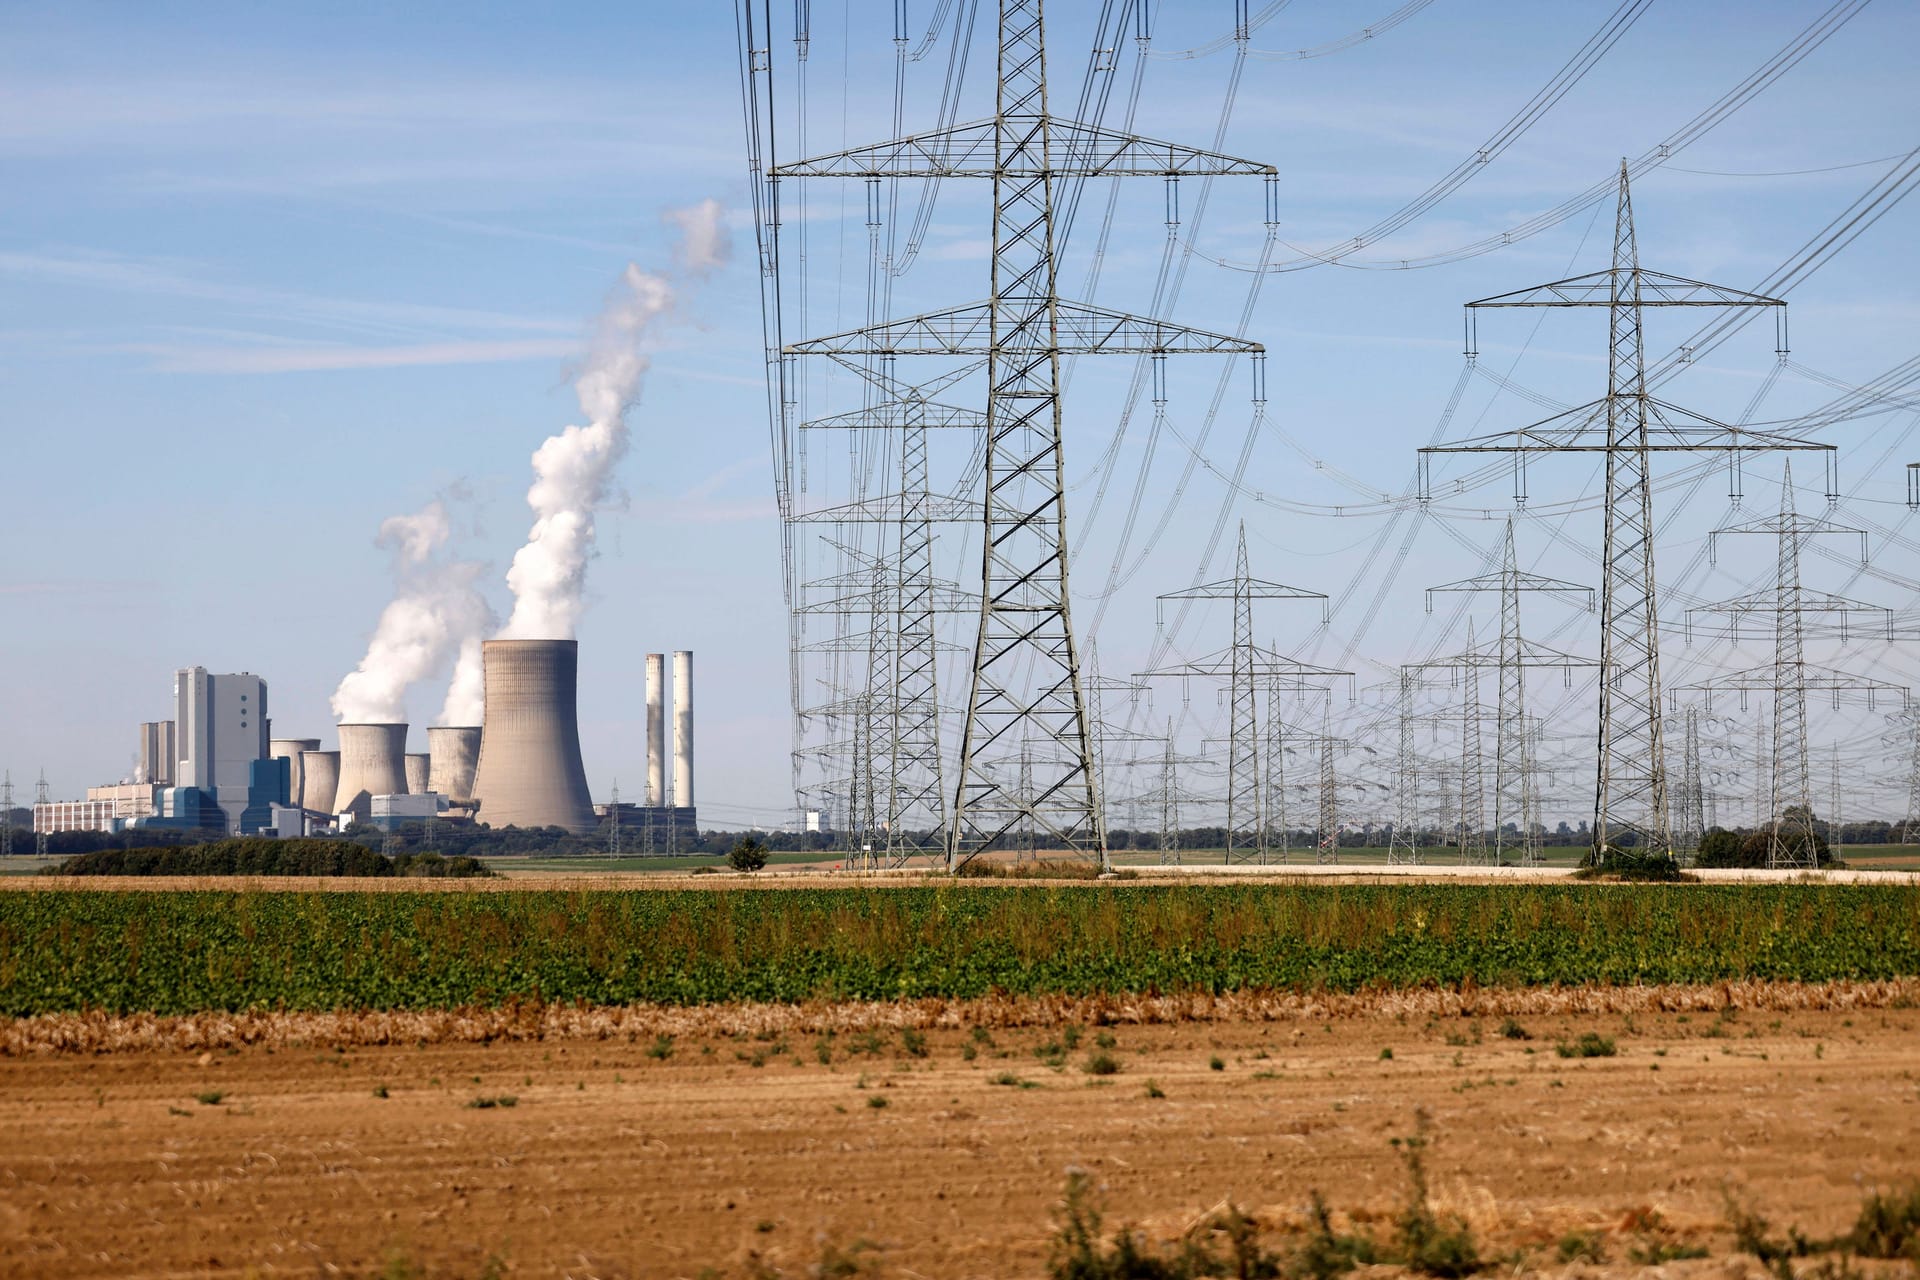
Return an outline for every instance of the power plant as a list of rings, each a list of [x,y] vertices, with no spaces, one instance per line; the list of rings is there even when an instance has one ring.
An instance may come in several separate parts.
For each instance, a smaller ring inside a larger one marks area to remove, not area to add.
[[[479,820],[490,826],[560,827],[578,835],[597,827],[579,744],[577,714],[578,641],[502,639],[484,643],[484,712],[479,758],[472,791]]]
[[[697,833],[693,783],[692,652],[646,654],[647,805],[594,804],[587,784],[578,728],[578,644],[575,640],[501,639],[484,643],[482,724],[427,728],[425,751],[408,751],[409,726],[400,720],[340,723],[337,748],[324,749],[319,737],[270,736],[266,681],[247,673],[214,675],[197,666],[176,672],[175,699],[189,730],[179,733],[176,719],[141,723],[133,777],[87,789],[85,800],[48,801],[33,810],[35,826],[53,832],[142,828],[287,836],[365,824],[388,830],[437,817],[495,827],[558,827],[576,835],[594,832],[616,810],[612,825],[632,833],[635,852],[671,852],[681,838]],[[672,765],[667,758],[669,716],[672,723]]]

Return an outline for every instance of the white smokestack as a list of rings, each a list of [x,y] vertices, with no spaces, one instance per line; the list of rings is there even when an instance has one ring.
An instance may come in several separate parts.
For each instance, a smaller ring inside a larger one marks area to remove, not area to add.
[[[588,357],[576,380],[575,392],[587,424],[569,426],[543,443],[532,456],[535,480],[527,496],[535,517],[527,542],[516,554],[506,577],[516,603],[501,637],[523,639],[572,639],[584,602],[584,578],[596,541],[595,513],[607,498],[611,473],[629,446],[625,414],[637,399],[650,361],[639,349],[654,322],[671,310],[676,294],[668,277],[643,271],[630,263],[598,320]],[[665,216],[681,230],[675,257],[688,278],[701,278],[726,260],[729,248],[718,201],[710,201]]]
[[[676,650],[673,655],[674,741],[674,772],[673,783],[674,805],[677,809],[694,807],[693,751],[692,652]]]
[[[665,658],[663,654],[653,653],[645,656],[646,735],[647,767],[645,802],[648,807],[659,807],[666,802],[666,776],[664,715]]]
[[[330,700],[335,714],[349,723],[392,723],[406,720],[405,693],[411,684],[443,673],[456,648],[469,636],[476,640],[492,627],[492,614],[476,585],[482,564],[445,558],[442,553],[452,533],[446,503],[438,497],[414,514],[388,518],[381,526],[375,544],[392,552],[396,594],[382,613],[366,653],[356,670],[343,679]]]

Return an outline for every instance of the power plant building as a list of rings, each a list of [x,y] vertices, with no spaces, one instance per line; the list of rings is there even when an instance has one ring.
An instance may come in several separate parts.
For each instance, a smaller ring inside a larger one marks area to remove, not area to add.
[[[174,786],[178,755],[174,720],[141,723],[139,728],[138,761],[134,781],[159,786]]]
[[[428,789],[445,797],[451,805],[466,806],[471,803],[483,729],[478,726],[441,726],[427,729],[429,765]]]
[[[239,830],[240,819],[252,800],[250,766],[268,758],[269,731],[266,681],[249,673],[211,674],[203,666],[178,669],[175,680],[177,768],[174,773],[174,787],[204,790],[225,817],[227,830]]]
[[[320,740],[316,738],[273,738],[269,746],[269,758],[288,760],[290,773],[288,804],[298,807],[304,807],[304,767],[302,758],[305,752],[319,750]]]

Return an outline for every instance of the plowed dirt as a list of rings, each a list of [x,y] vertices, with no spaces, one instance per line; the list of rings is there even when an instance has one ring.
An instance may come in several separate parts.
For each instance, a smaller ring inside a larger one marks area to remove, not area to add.
[[[911,1277],[1044,1276],[1054,1207],[1070,1167],[1088,1170],[1102,1189],[1109,1220],[1170,1238],[1227,1200],[1253,1212],[1279,1247],[1319,1188],[1342,1220],[1387,1235],[1408,1183],[1393,1140],[1429,1112],[1434,1205],[1463,1215],[1502,1273],[1642,1272],[1630,1256],[1652,1244],[1705,1246],[1708,1258],[1666,1263],[1666,1274],[1760,1275],[1723,1228],[1727,1187],[1783,1225],[1831,1235],[1850,1224],[1863,1190],[1920,1170],[1920,1014],[1908,1008],[1528,1014],[1503,1033],[1501,1017],[1418,1013],[1278,1016],[1153,1025],[840,1030],[827,1039],[799,1027],[728,1034],[710,1024],[656,1045],[650,1037],[335,1047],[323,1043],[89,1054],[32,1051],[0,1058],[0,1273],[37,1277],[338,1274],[604,1276],[807,1275],[834,1251],[855,1253],[875,1275]],[[1600,1231],[1607,1265],[1559,1262],[1556,1245],[1570,1231]],[[1615,1057],[1559,1057],[1555,1048],[1588,1032],[1614,1041]]]

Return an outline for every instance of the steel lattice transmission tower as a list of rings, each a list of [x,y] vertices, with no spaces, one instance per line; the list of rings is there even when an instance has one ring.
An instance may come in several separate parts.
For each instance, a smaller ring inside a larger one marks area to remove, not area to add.
[[[1683,763],[1681,781],[1676,794],[1675,853],[1684,862],[1689,862],[1697,852],[1706,828],[1697,708],[1688,707],[1685,712],[1683,742]]]
[[[1227,599],[1233,604],[1233,638],[1222,665],[1220,655],[1145,674],[1152,675],[1216,675],[1226,667],[1230,704],[1226,859],[1229,863],[1254,859],[1264,862],[1268,849],[1268,826],[1262,819],[1263,780],[1259,763],[1260,747],[1256,708],[1259,676],[1267,676],[1270,688],[1283,678],[1298,682],[1342,674],[1296,662],[1257,646],[1253,640],[1252,603],[1255,599],[1320,600],[1325,623],[1325,594],[1250,576],[1243,523],[1238,533],[1234,577],[1159,596],[1158,601]]]
[[[9,769],[0,778],[0,857],[10,857],[13,852],[14,789]]]
[[[772,178],[978,178],[992,181],[991,292],[986,300],[787,345],[785,354],[831,356],[859,372],[864,359],[909,355],[986,358],[987,414],[980,618],[947,845],[950,867],[968,859],[1029,821],[1057,848],[1106,857],[1106,842],[1069,605],[1060,388],[1062,354],[1260,353],[1256,343],[1060,298],[1056,280],[1055,183],[1082,177],[1275,175],[1273,167],[1053,116],[1048,109],[1042,0],[1000,0],[996,108],[994,117],[773,167]],[[1004,767],[1030,743],[1034,786],[1029,794],[1013,793]]]
[[[39,806],[51,804],[50,787],[42,768],[35,789],[35,818],[34,825],[37,856],[44,859],[48,853],[48,833],[40,819]]]
[[[1435,453],[1497,453],[1513,455],[1517,502],[1525,502],[1526,457],[1536,453],[1594,452],[1604,455],[1604,469],[1599,722],[1593,835],[1595,855],[1653,859],[1670,853],[1671,835],[1662,723],[1651,487],[1651,455],[1663,452],[1726,452],[1733,467],[1743,453],[1784,449],[1833,450],[1833,446],[1723,424],[1653,397],[1647,389],[1642,313],[1649,307],[1776,308],[1779,315],[1776,350],[1785,353],[1785,301],[1644,269],[1640,264],[1625,161],[1620,170],[1611,268],[1469,303],[1468,358],[1475,354],[1478,310],[1525,307],[1606,307],[1609,315],[1609,379],[1606,397],[1515,431],[1421,449],[1421,494],[1429,493],[1427,462]]]
[[[1501,624],[1496,663],[1499,681],[1494,780],[1493,859],[1497,865],[1511,846],[1504,827],[1512,821],[1520,835],[1514,844],[1523,865],[1539,865],[1542,856],[1529,797],[1534,764],[1525,700],[1525,671],[1530,667],[1566,670],[1593,663],[1525,640],[1521,629],[1520,594],[1526,591],[1584,595],[1592,608],[1592,589],[1518,569],[1513,520],[1510,516],[1505,525],[1500,571],[1429,588],[1427,606],[1431,612],[1433,592],[1499,593]],[[1483,662],[1475,655],[1470,632],[1465,667],[1470,682]],[[1478,778],[1477,711],[1471,711],[1473,773]],[[1477,687],[1471,684],[1470,708],[1477,704]]]
[[[1888,639],[1892,639],[1892,611],[1829,594],[1802,589],[1799,548],[1810,538],[1822,535],[1859,536],[1865,564],[1865,532],[1822,517],[1803,517],[1795,511],[1791,465],[1784,468],[1778,517],[1715,529],[1712,540],[1726,533],[1769,534],[1776,539],[1776,568],[1774,589],[1708,605],[1694,611],[1727,614],[1735,618],[1729,636],[1737,638],[1739,619],[1751,613],[1771,613],[1773,620],[1774,660],[1769,668],[1731,673],[1702,683],[1707,689],[1765,690],[1771,694],[1772,728],[1766,811],[1760,816],[1769,829],[1768,866],[1782,868],[1811,868],[1817,865],[1806,697],[1811,687],[1829,691],[1836,699],[1841,691],[1865,690],[1869,699],[1894,687],[1807,662],[1805,654],[1805,618],[1813,614],[1836,614],[1842,619],[1840,634],[1845,638],[1845,619],[1855,612],[1884,614]]]
[[[1908,797],[1906,816],[1902,825],[1901,843],[1912,844],[1920,840],[1920,715],[1910,715],[1908,723],[1909,738]]]
[[[1418,821],[1419,761],[1414,742],[1413,697],[1420,684],[1415,673],[1403,667],[1400,673],[1397,725],[1397,753],[1395,779],[1395,821],[1386,861],[1391,865],[1401,864],[1414,865],[1420,864]]]

